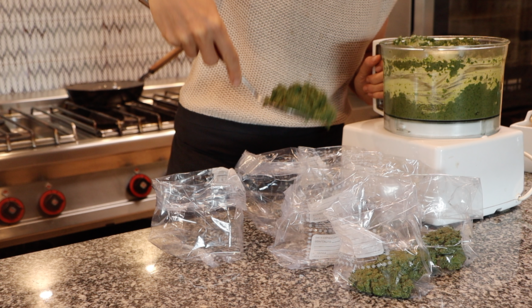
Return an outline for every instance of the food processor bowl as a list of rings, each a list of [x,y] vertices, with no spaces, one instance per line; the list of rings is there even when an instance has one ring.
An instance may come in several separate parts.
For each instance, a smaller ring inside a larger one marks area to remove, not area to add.
[[[408,38],[385,39],[378,42],[384,65],[384,98],[383,105],[384,125],[387,130],[397,134],[419,137],[436,138],[468,138],[494,134],[499,130],[504,78],[504,69],[509,41],[505,38],[470,36],[442,36],[414,37]]]

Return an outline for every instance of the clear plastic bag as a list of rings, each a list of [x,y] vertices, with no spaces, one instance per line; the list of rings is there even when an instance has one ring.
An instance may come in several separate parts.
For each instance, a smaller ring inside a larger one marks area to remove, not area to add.
[[[340,241],[324,213],[326,209],[348,190],[358,183],[368,172],[380,174],[403,174],[417,171],[418,161],[387,157],[377,152],[371,152],[352,147],[339,147],[311,148],[300,147],[297,152],[300,166],[300,175],[289,189],[285,191],[285,196],[282,208],[282,217],[277,221],[278,228],[274,243],[269,249],[276,258],[280,265],[292,269],[327,266],[333,264],[337,257],[340,246]]]
[[[362,293],[379,296],[405,299],[425,295],[432,287],[430,283],[430,268],[427,261],[428,257],[420,239],[416,234],[417,225],[415,221],[409,219],[392,222],[379,232],[380,237],[375,238],[374,242],[380,244],[382,249],[380,254],[355,259],[353,272],[350,277],[350,283],[356,290]],[[388,237],[382,240],[382,236]]]
[[[357,173],[364,174],[375,174],[392,176],[395,175],[406,175],[423,173],[428,168],[416,160],[387,155],[377,151],[368,151],[357,147],[347,146],[334,146],[332,147],[315,148],[303,147],[298,147],[298,156],[302,162],[318,167],[334,166],[346,168],[350,170],[356,169]]]
[[[340,248],[333,272],[336,283],[345,288],[353,288],[363,293],[394,298],[409,298],[413,296],[422,295],[432,288],[430,284],[430,270],[428,252],[423,243],[418,220],[419,210],[415,185],[408,177],[389,177],[377,175],[369,175],[339,197],[325,212],[340,240]]]
[[[340,239],[340,252],[333,271],[336,282],[343,287],[354,287],[362,292],[376,295],[405,298],[408,293],[401,293],[399,289],[415,291],[411,295],[422,295],[432,288],[424,274],[417,282],[413,280],[420,273],[410,277],[415,289],[409,281],[406,289],[394,287],[393,282],[400,282],[397,278],[397,272],[383,270],[391,263],[402,259],[406,262],[420,262],[429,266],[426,275],[436,275],[457,270],[473,261],[476,256],[471,246],[471,233],[474,219],[481,219],[483,214],[481,185],[478,178],[430,174],[386,177],[371,175],[340,196],[325,212],[325,216],[330,220],[334,230]],[[416,246],[421,260],[415,260],[413,250]],[[408,253],[400,255],[400,249]]]
[[[273,245],[269,247],[269,251],[273,254],[277,261],[280,265],[289,269],[298,269],[318,267],[324,267],[332,264],[336,260],[339,247],[339,240],[332,228],[330,222],[322,220],[316,220],[311,213],[303,211],[294,211],[284,215],[279,222],[279,228]]]
[[[281,216],[281,207],[285,196],[284,192],[293,184],[300,171],[297,156],[297,148],[286,148],[280,150],[259,154],[253,154],[247,151],[243,153],[235,168],[246,190],[246,199],[248,207],[248,212],[246,213],[258,229],[274,237],[277,230],[276,222]]]
[[[282,216],[277,222],[278,227],[274,244],[268,248],[281,266],[291,269],[298,269],[314,267],[321,267],[331,265],[337,257],[339,246],[339,238],[335,235],[330,223],[323,214],[323,210],[345,189],[349,179],[354,177],[343,178],[347,173],[339,174],[339,169],[332,167],[319,170],[313,170],[298,177],[295,183],[285,192],[286,196],[282,208]],[[323,180],[312,176],[321,176]]]
[[[422,213],[420,217],[422,224],[421,231],[431,257],[431,263],[433,275],[448,274],[468,265],[477,257],[473,249],[471,239],[474,219],[483,219],[483,203],[480,179],[471,177],[443,175],[413,175],[412,179],[416,184],[416,189]]]
[[[243,212],[246,208],[245,199],[245,190],[237,174],[233,169],[219,168],[215,168],[194,172],[175,174],[155,179],[153,184],[156,192],[156,209],[152,219],[151,230],[149,241],[162,250],[177,257],[192,261],[201,261],[210,266],[215,267],[221,262],[233,262],[239,260],[243,253]]]

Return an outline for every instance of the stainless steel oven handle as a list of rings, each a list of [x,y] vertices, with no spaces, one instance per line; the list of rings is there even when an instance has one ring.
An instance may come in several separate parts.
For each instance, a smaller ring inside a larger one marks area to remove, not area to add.
[[[414,8],[413,25],[413,29],[412,34],[421,35],[433,35],[434,23],[434,16],[435,0],[414,0]]]

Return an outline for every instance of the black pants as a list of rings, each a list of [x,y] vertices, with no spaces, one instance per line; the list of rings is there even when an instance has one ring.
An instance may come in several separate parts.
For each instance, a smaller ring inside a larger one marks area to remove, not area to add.
[[[290,128],[259,125],[245,124],[224,120],[203,115],[191,111],[179,106],[175,119],[175,132],[167,174],[171,174],[201,170],[217,167],[233,168],[236,164],[245,150],[254,154],[258,154],[289,147],[305,146],[310,147],[319,147],[340,145],[342,140],[343,124],[333,126],[328,129],[323,127],[303,128]]]

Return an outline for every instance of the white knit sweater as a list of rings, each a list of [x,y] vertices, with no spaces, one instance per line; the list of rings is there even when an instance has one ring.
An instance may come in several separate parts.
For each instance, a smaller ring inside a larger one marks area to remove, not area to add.
[[[381,28],[396,0],[316,0],[312,1],[292,0],[217,0],[218,8],[239,55],[243,74],[263,96],[269,95],[274,87],[280,83],[287,85],[294,83],[308,81],[325,91],[338,111],[337,123],[342,123],[349,114],[350,107],[347,101],[347,91],[348,83],[362,61],[366,48]],[[261,102],[257,102],[245,86],[234,87],[230,84],[224,63],[220,62],[214,66],[206,66],[199,55],[193,63],[190,75],[181,91],[181,103],[187,109],[201,114],[242,123],[290,127],[306,127],[321,126],[319,122],[306,120],[297,116],[286,114],[271,107],[263,107]]]

